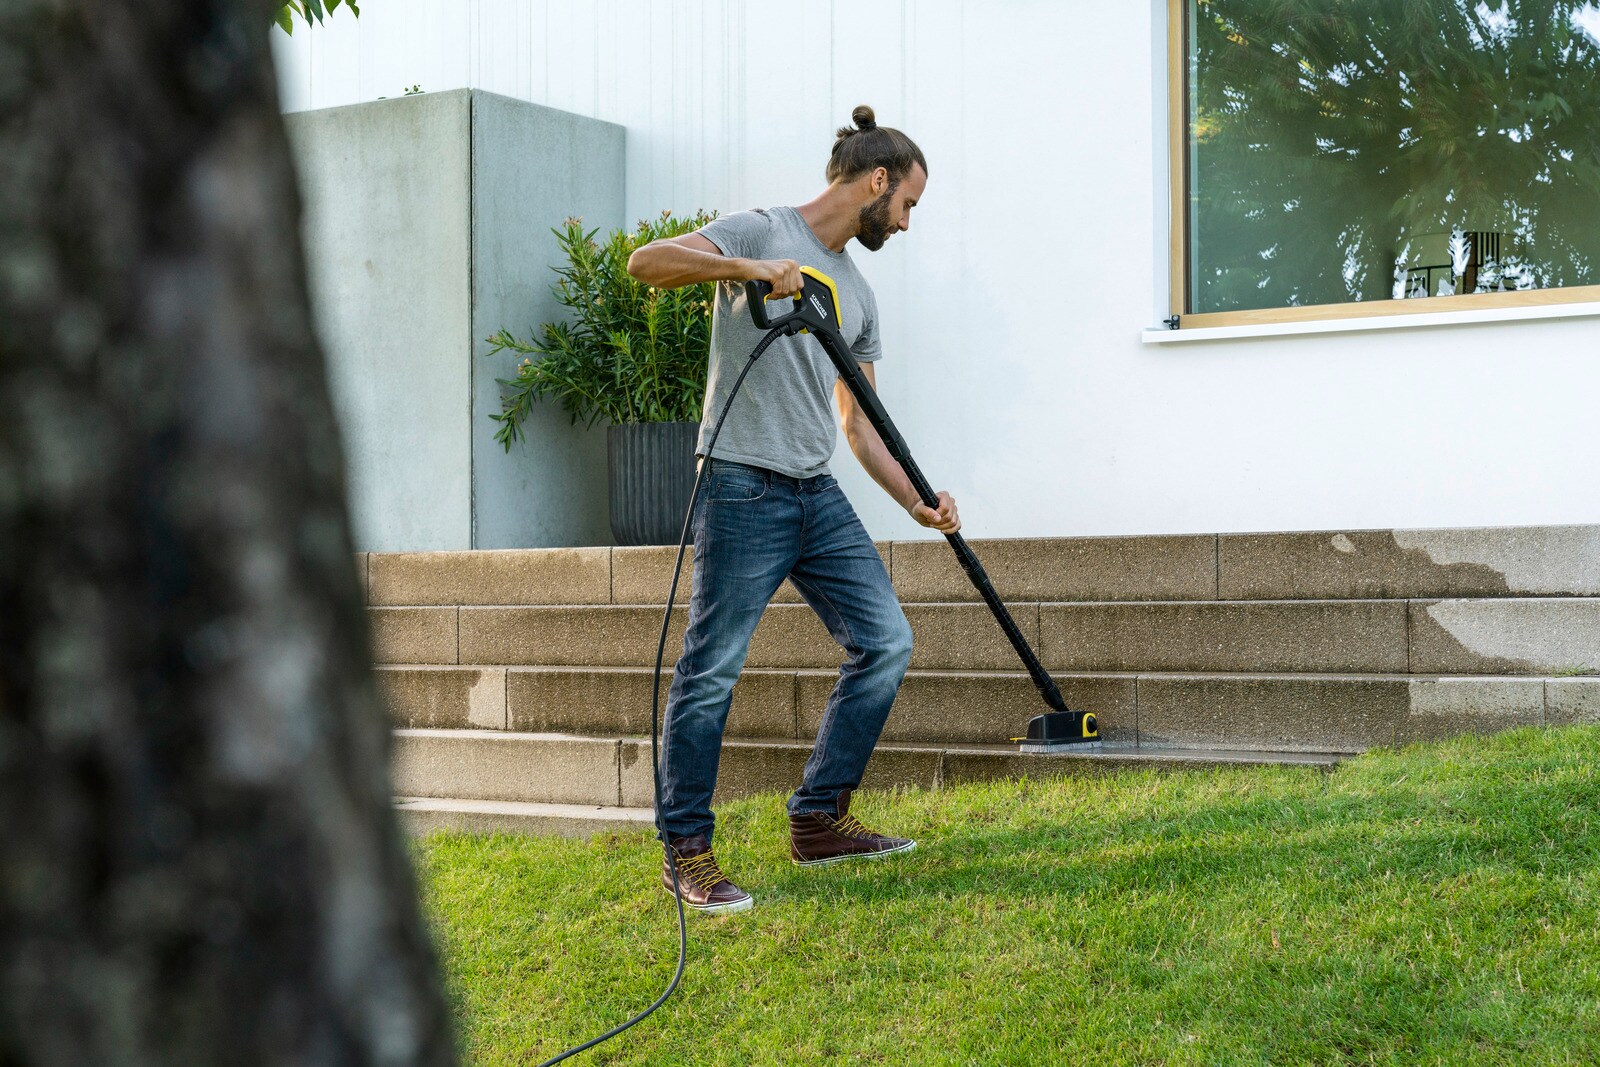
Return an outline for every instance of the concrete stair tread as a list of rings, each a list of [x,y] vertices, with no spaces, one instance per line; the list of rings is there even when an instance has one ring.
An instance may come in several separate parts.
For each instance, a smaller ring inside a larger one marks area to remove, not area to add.
[[[403,827],[415,836],[441,831],[476,833],[520,833],[547,836],[588,837],[598,833],[648,831],[653,828],[654,814],[651,808],[522,801],[402,796],[393,800]]]
[[[1517,726],[1553,726],[1600,721],[1600,677],[1543,675],[1118,672],[1056,672],[1053,676],[1070,708],[1095,711],[1105,743],[1232,750],[1349,752],[1466,732],[1487,732]],[[397,727],[617,738],[649,735],[652,681],[648,668],[441,667],[414,669],[380,668],[375,674]],[[883,733],[883,741],[941,745],[996,742],[1020,734],[1028,720],[1046,708],[1027,673],[1019,671],[917,671],[908,672]],[[833,670],[748,670],[734,689],[727,731],[729,737],[788,741],[814,738],[836,679]]]
[[[1012,613],[1021,632],[1050,670],[1085,672],[1223,672],[1536,674],[1582,667],[1600,670],[1600,596],[1522,598],[1083,601],[1012,601]],[[375,660],[392,664],[487,663],[532,666],[640,667],[652,665],[660,627],[660,612],[651,607],[618,605],[468,605],[458,606],[369,608]],[[1017,655],[983,604],[906,602],[903,609],[915,635],[910,666],[920,670],[1014,670]],[[751,668],[836,669],[845,655],[809,606],[776,603],[767,608],[752,636],[747,663]],[[688,612],[676,612],[669,637],[668,659],[677,660]]]
[[[1524,682],[1542,679],[1592,681],[1600,685],[1600,674],[1484,674],[1460,672],[1382,672],[1171,670],[1048,670],[1052,679],[1184,679],[1331,681],[1436,681],[1456,679],[1483,681],[1502,679]],[[416,663],[386,663],[373,666],[379,672],[464,671],[503,670],[514,673],[533,672],[633,676],[650,676],[654,670],[647,666],[528,665],[479,663],[445,664]],[[1031,679],[1026,669],[942,669],[913,667],[906,672],[906,677],[938,679]],[[837,676],[836,667],[747,667],[740,673],[755,675],[780,675]],[[670,680],[670,670],[662,668],[663,692]]]
[[[1445,600],[1488,600],[1501,604],[1509,601],[1594,600],[1600,595],[1585,593],[1518,593],[1495,596],[1366,596],[1334,597],[1326,596],[1222,597],[1186,598],[1152,597],[1108,599],[1058,598],[1046,597],[1004,598],[1007,605],[1067,606],[1082,608],[1105,607],[1128,608],[1168,606],[1199,607],[1214,605],[1230,607],[1288,605],[1292,606],[1382,604],[1411,600],[1430,602]],[[379,608],[457,607],[526,609],[533,608],[576,612],[633,609],[648,609],[660,612],[666,607],[663,599],[659,601],[596,603],[565,603],[541,601],[506,603],[479,603],[465,601],[460,604],[390,603],[369,606]],[[988,610],[981,600],[939,600],[900,596],[898,601],[905,607],[956,607]],[[768,605],[797,610],[810,610],[804,602],[774,599]],[[674,612],[688,609],[682,594],[674,602]]]
[[[394,797],[394,805],[400,809],[504,814],[508,815],[595,819],[616,822],[620,824],[641,823],[653,826],[654,814],[650,808],[567,804],[518,801],[503,801],[424,797]]]
[[[601,805],[398,795],[393,802],[404,827],[415,836],[442,831],[473,833],[509,833],[583,838],[600,833],[653,831],[653,806]],[[1092,766],[1107,771],[1152,769],[1179,770],[1185,768],[1290,766],[1324,771],[1332,769],[1344,756],[1326,754],[1139,748],[1125,745],[1022,756],[1009,744],[932,746],[885,743],[878,748],[892,757],[895,753],[925,754],[933,752],[943,757],[991,762],[1013,776],[1055,771],[1069,765]],[[808,743],[729,739],[724,744],[736,751],[757,749],[810,750]],[[505,740],[505,733],[490,731],[433,731],[442,734],[475,734]],[[645,738],[593,739],[570,737],[574,741],[611,740],[644,746]],[[527,740],[539,741],[568,735],[529,734]]]
[[[1286,752],[1214,748],[1185,748],[1104,743],[1098,748],[1071,749],[1056,753],[1034,754],[1037,758],[1112,759],[1148,762],[1163,761],[1293,764],[1329,766],[1354,753]],[[404,737],[465,739],[476,738],[513,742],[572,742],[577,743],[610,742],[648,747],[649,736],[618,734],[585,734],[442,728],[398,728],[393,732]],[[876,749],[891,752],[940,752],[973,755],[1019,755],[1016,746],[1009,743],[881,741]],[[724,737],[723,748],[812,749],[813,741],[802,739]],[[434,798],[397,798],[401,801],[439,803]],[[571,807],[584,812],[603,809],[580,805]],[[543,809],[562,805],[534,805]]]
[[[1161,746],[1143,746],[1121,743],[1104,743],[1098,748],[1067,749],[1050,753],[1028,755],[1043,759],[1059,758],[1117,760],[1134,762],[1181,761],[1253,764],[1290,764],[1327,767],[1354,753],[1323,753],[1181,748]],[[1009,743],[931,743],[881,742],[878,747],[890,750],[923,750],[934,748],[947,753],[993,755],[1018,755],[1016,746]],[[809,748],[809,742],[799,742]]]
[[[970,542],[1006,601],[1248,600],[1318,598],[1528,597],[1600,594],[1600,525],[1333,531],[978,539]],[[659,604],[664,600],[676,553],[673,547],[597,548],[361,553],[358,564],[372,604],[552,603]],[[909,602],[975,602],[978,598],[947,545],[935,538],[879,543],[878,548],[898,594]],[[799,601],[787,585],[775,597],[780,603]]]
[[[547,803],[586,809],[649,808],[654,798],[648,738],[421,728],[395,731],[394,790],[402,796]],[[1024,754],[1008,743],[885,742],[877,746],[861,785],[867,789],[904,788],[939,789],[962,783],[1005,778],[1108,775],[1136,771],[1180,772],[1221,767],[1281,766],[1320,774],[1345,755],[1328,749],[1292,752],[1275,749],[1245,752],[1194,747],[1121,747],[1056,754]],[[733,739],[723,743],[716,801],[785,789],[800,781],[813,748],[810,740]],[[617,829],[617,819],[553,818],[546,809],[528,808],[521,815],[497,810],[439,809],[415,806],[402,810],[413,832],[440,829],[495,831],[533,825],[572,835]]]

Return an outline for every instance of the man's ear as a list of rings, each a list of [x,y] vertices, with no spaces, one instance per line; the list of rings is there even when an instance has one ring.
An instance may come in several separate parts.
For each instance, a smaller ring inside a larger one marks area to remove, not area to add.
[[[881,196],[888,187],[889,181],[888,170],[881,166],[876,168],[871,174],[869,188],[874,197]]]

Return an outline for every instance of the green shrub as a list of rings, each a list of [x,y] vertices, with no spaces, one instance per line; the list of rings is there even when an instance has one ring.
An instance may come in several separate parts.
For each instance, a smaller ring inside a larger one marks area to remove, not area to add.
[[[501,424],[494,438],[507,449],[522,437],[520,424],[535,400],[559,399],[574,422],[591,426],[602,418],[614,424],[699,420],[706,382],[714,282],[666,290],[644,285],[626,273],[627,260],[635,249],[660,238],[678,236],[698,230],[715,216],[702,211],[681,219],[665,211],[657,220],[642,220],[634,231],[616,230],[601,244],[596,241],[597,228],[584,232],[581,219],[571,218],[555,232],[567,262],[552,290],[561,304],[572,311],[571,321],[544,323],[535,342],[522,341],[503,329],[489,338],[491,356],[507,349],[524,355],[515,379],[501,379],[503,411],[489,416]]]

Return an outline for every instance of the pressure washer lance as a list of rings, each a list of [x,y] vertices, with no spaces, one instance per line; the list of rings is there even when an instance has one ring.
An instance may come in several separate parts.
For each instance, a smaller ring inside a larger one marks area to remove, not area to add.
[[[840,320],[836,283],[816,269],[802,266],[803,287],[788,313],[772,319],[766,305],[773,298],[770,282],[749,282],[746,287],[747,302],[757,327],[768,331],[757,344],[734,382],[715,423],[704,453],[710,457],[734,399],[756,361],[777,337],[809,332],[820,341],[841,377],[927,506],[936,510],[939,502],[835,325]],[[1054,681],[1044,669],[997,594],[977,558],[959,533],[945,534],[966,573],[993,612],[1051,711],[1031,718],[1024,738],[1011,738],[1025,752],[1046,752],[1101,745],[1094,713],[1069,710]],[[664,845],[667,833],[661,822],[663,805],[659,763],[660,679],[672,611],[697,500],[708,464],[702,464],[696,476],[683,524],[657,648],[652,689],[651,748],[656,827]],[[676,969],[666,989],[647,1008],[611,1030],[542,1062],[538,1067],[550,1067],[622,1033],[652,1014],[676,990],[685,969],[687,944],[685,911],[682,899],[676,894],[679,942]],[[677,885],[677,864],[672,848],[664,848],[672,884]]]
[[[802,266],[803,290],[794,296],[792,310],[775,318],[768,314],[767,302],[773,300],[771,283],[756,280],[746,284],[747,298],[757,328],[811,333],[821,343],[843,381],[894,458],[904,470],[923,503],[936,511],[940,502],[912,457],[904,440],[863,373],[838,328],[840,317],[836,283],[816,269]],[[1069,710],[1054,680],[1047,673],[997,593],[977,557],[959,531],[945,535],[965,573],[989,607],[1051,711],[1031,718],[1025,736],[1011,738],[1023,752],[1040,753],[1101,745],[1094,713]]]

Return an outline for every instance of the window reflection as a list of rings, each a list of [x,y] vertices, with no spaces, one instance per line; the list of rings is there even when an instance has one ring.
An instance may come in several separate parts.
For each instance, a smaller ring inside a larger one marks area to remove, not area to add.
[[[1208,312],[1600,284],[1600,4],[1530,0],[1191,0],[1189,46],[1189,238],[1191,311]]]

